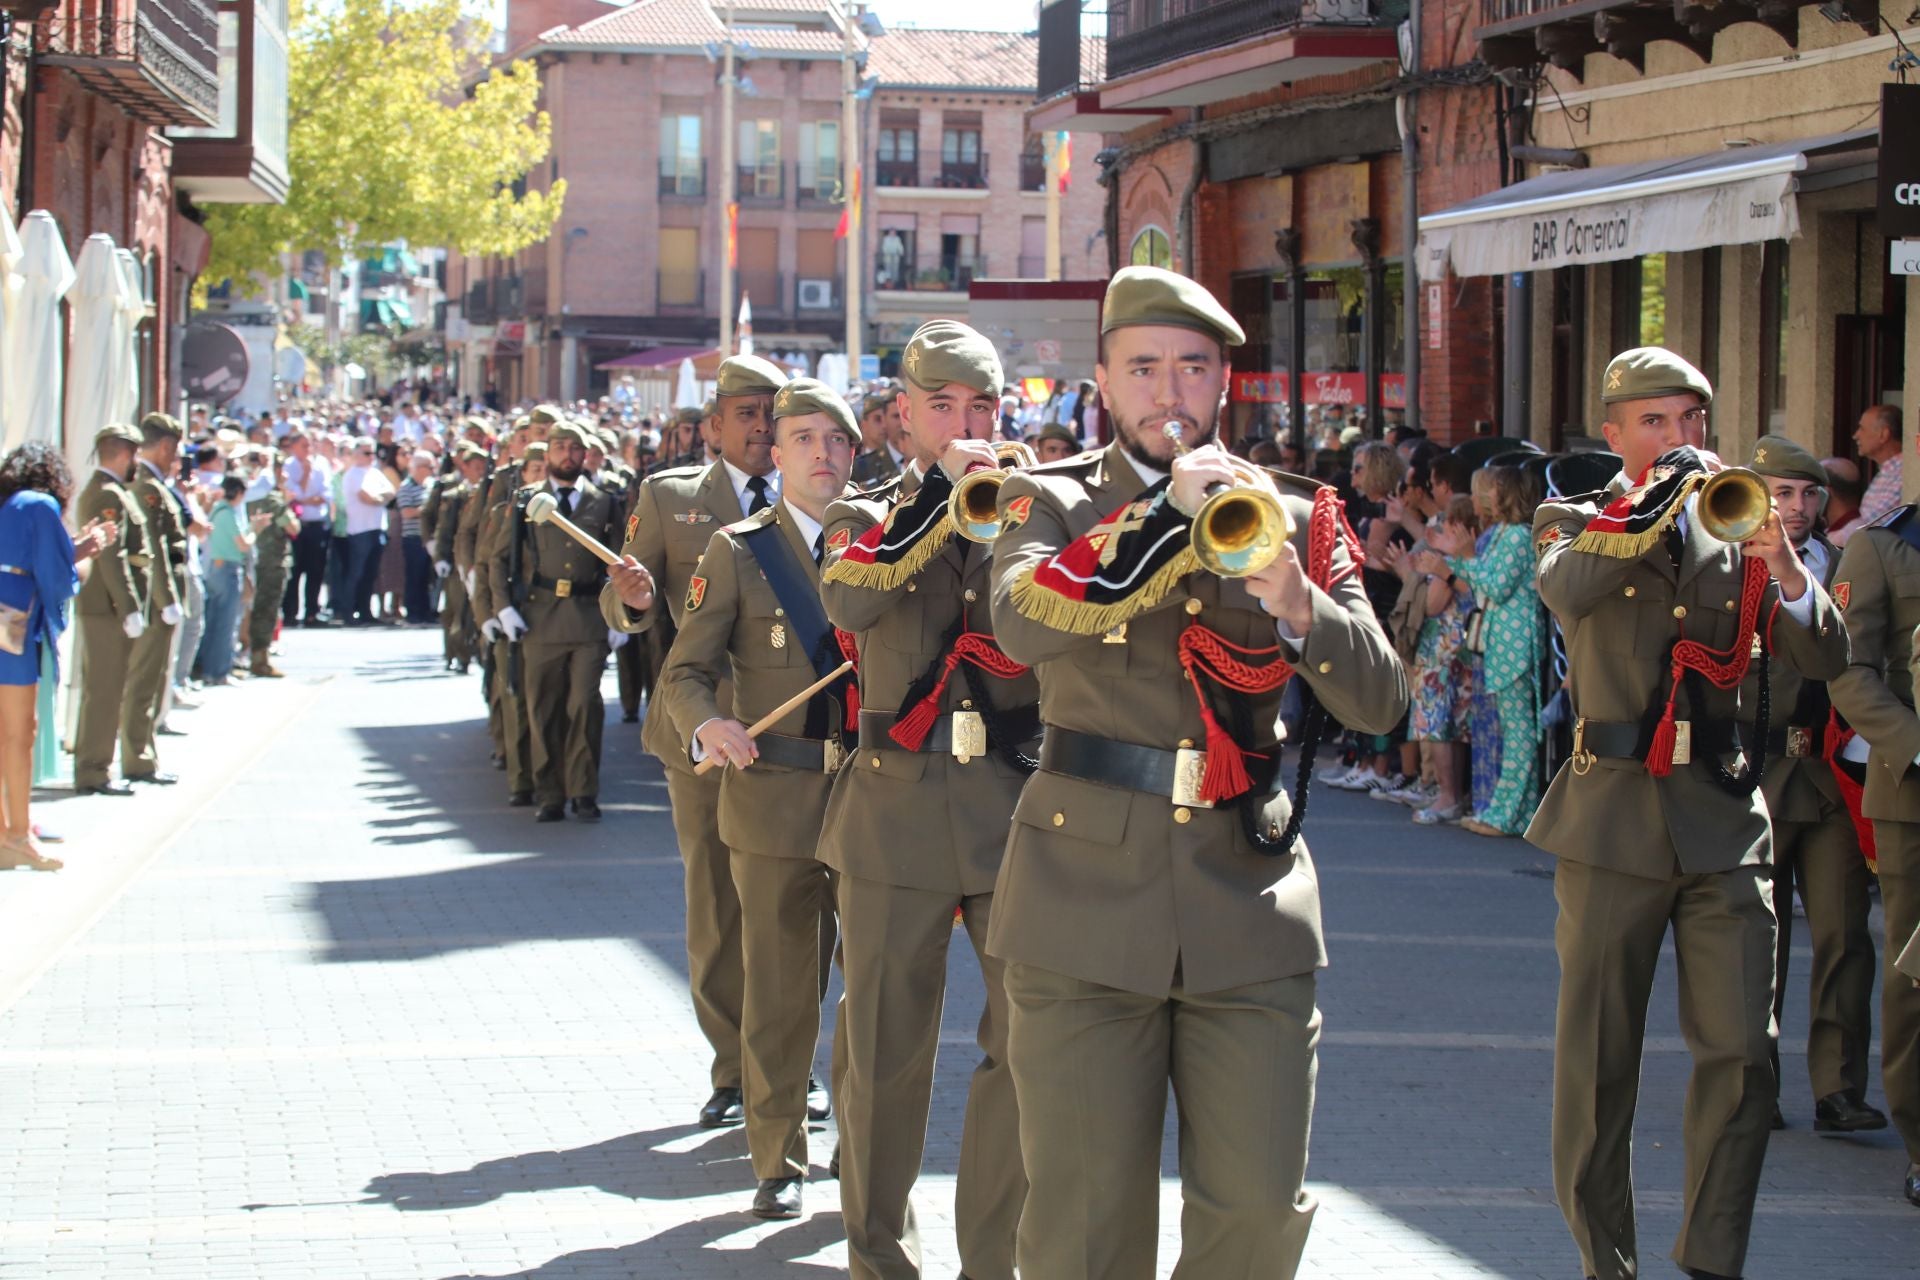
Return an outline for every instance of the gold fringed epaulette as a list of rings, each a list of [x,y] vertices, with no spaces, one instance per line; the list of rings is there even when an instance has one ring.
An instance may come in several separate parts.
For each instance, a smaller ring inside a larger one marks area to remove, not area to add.
[[[896,589],[920,572],[953,538],[953,526],[950,516],[943,514],[918,536],[898,549],[897,555],[887,556],[892,547],[886,544],[887,522],[878,522],[851,544],[836,562],[827,568],[822,577],[823,582],[883,591]]]
[[[1705,483],[1709,475],[1699,470],[1662,473],[1657,467],[1646,483],[1611,501],[1570,544],[1570,550],[1636,560],[1654,548],[1675,522],[1687,499]]]
[[[1183,546],[1181,550],[1143,581],[1135,591],[1115,599],[1100,601],[1073,597],[1036,580],[1044,564],[1022,573],[1011,590],[1011,599],[1021,615],[1057,631],[1086,636],[1101,635],[1160,604],[1180,579],[1202,567],[1189,546]]]

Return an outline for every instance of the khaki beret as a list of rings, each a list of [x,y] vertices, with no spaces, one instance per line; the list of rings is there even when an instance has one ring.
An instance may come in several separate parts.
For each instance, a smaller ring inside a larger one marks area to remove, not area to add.
[[[705,417],[710,416],[711,410],[710,406],[689,406],[678,409],[675,414],[674,421],[676,425],[686,424],[697,425],[703,421]]]
[[[548,450],[546,441],[533,441],[528,443],[523,454],[523,460],[533,460],[537,459],[544,460]]]
[[[568,419],[556,420],[549,430],[547,437],[549,441],[565,438],[573,440],[584,448],[596,442],[590,437],[589,433],[576,422]]]
[[[142,445],[143,441],[141,433],[133,427],[123,424],[110,424],[97,431],[93,441],[96,452],[104,445],[111,442],[121,442],[136,446]]]
[[[185,433],[183,425],[171,415],[157,411],[146,414],[140,421],[139,431],[145,441],[150,442],[166,438],[182,439]]]
[[[778,391],[788,380],[784,372],[766,359],[753,355],[736,355],[720,363],[716,377],[716,396],[727,397],[772,394]]]
[[[1829,485],[1829,479],[1823,466],[1807,449],[1783,436],[1768,433],[1756,441],[1751,464],[1753,470],[1765,476],[1809,481],[1823,487]]]
[[[904,377],[922,390],[931,391],[956,383],[986,394],[998,396],[1005,381],[998,352],[983,334],[960,322],[937,318],[922,325],[912,336],[903,354],[901,368]]]
[[[1046,439],[1056,439],[1070,444],[1077,453],[1082,447],[1080,440],[1071,429],[1064,425],[1056,423],[1046,425],[1036,433],[1035,441]]]
[[[453,449],[453,454],[456,460],[463,461],[470,458],[485,458],[489,456],[486,450],[471,441],[462,441]]]
[[[600,427],[594,432],[595,442],[603,452],[611,456],[620,453],[620,439],[617,433],[605,427]]]
[[[863,438],[848,402],[828,385],[815,379],[803,377],[788,382],[775,396],[772,415],[775,420],[817,413],[825,414],[846,432],[855,446],[859,445]]]
[[[561,422],[565,419],[564,411],[557,406],[549,403],[544,403],[535,407],[527,416],[530,422],[554,424]]]
[[[1607,404],[1690,393],[1699,396],[1703,404],[1711,404],[1714,390],[1706,377],[1693,365],[1673,352],[1661,347],[1640,347],[1620,353],[1607,365],[1602,381],[1601,400]]]
[[[1238,346],[1245,342],[1245,332],[1231,314],[1201,284],[1171,271],[1149,266],[1128,266],[1113,275],[1103,301],[1102,334],[1124,327],[1151,325],[1178,327],[1213,335],[1226,346]]]
[[[713,418],[717,413],[717,398],[710,396],[701,407],[701,422]]]

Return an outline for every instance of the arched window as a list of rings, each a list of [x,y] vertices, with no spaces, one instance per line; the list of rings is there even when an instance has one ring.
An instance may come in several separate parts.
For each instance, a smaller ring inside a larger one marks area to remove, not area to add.
[[[1171,247],[1169,237],[1160,227],[1150,225],[1139,232],[1132,241],[1130,252],[1130,264],[1135,265],[1146,265],[1170,269],[1172,264]]]

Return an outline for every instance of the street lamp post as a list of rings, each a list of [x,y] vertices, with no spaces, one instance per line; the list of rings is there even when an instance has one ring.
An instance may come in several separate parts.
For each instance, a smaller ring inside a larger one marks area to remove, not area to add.
[[[734,310],[732,294],[734,286],[733,245],[733,208],[735,200],[734,145],[734,96],[737,82],[733,2],[726,5],[721,84],[720,190],[719,347],[723,359],[732,354]]]
[[[856,73],[853,41],[856,12],[850,5],[843,17],[842,78],[843,82],[842,155],[842,197],[847,203],[847,222],[845,300],[846,343],[849,380],[858,379],[862,345],[862,302],[861,291],[864,232],[857,205],[860,195],[857,178],[860,155],[856,130]]]

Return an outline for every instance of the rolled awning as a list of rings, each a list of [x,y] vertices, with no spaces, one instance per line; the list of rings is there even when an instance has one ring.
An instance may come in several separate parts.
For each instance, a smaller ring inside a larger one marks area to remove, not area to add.
[[[1418,270],[1424,280],[1525,272],[1627,259],[1650,254],[1793,238],[1800,228],[1795,197],[1810,170],[1836,169],[1871,153],[1878,131],[1870,129],[1803,141],[1733,148],[1712,154],[1544,174],[1420,219]]]

